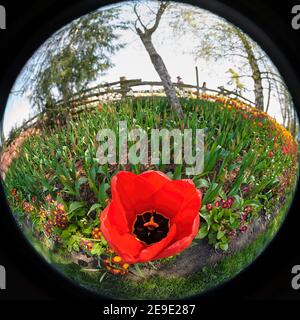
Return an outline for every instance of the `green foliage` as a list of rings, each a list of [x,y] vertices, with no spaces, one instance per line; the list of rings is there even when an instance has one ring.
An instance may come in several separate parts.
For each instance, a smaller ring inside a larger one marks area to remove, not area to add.
[[[62,272],[67,275],[76,282],[81,284],[95,291],[113,298],[124,299],[178,299],[200,294],[229,280],[253,262],[261,253],[274,237],[284,218],[288,209],[287,203],[281,209],[277,216],[271,221],[269,226],[265,233],[260,234],[255,240],[240,251],[225,257],[217,264],[206,266],[197,272],[191,275],[182,277],[163,277],[156,274],[148,278],[144,279],[140,277],[138,281],[132,279],[116,277],[109,275],[105,276],[105,281],[102,281],[105,273],[85,273],[81,271],[79,266],[64,261],[60,256],[51,255],[51,262]],[[290,203],[291,197],[286,202]],[[49,257],[49,251],[45,253]],[[35,247],[39,244],[35,242]]]
[[[235,198],[231,197],[230,198],[217,200],[215,204],[210,207],[206,206],[202,206],[200,215],[203,219],[202,224],[197,237],[201,239],[207,237],[209,243],[213,245],[216,249],[220,249],[224,251],[228,250],[230,241],[234,238],[238,236],[239,233],[247,231],[249,224],[255,220],[258,216],[259,211],[261,210],[263,206],[261,202],[255,199],[251,200],[244,200],[240,197],[236,195]]]
[[[271,218],[275,210],[285,202],[285,198],[294,190],[297,176],[297,168],[296,154],[283,154],[282,149],[287,143],[284,136],[278,133],[268,118],[257,118],[254,111],[247,111],[237,108],[230,108],[222,102],[182,99],[182,105],[185,111],[185,118],[179,123],[169,107],[165,98],[154,98],[150,99],[136,99],[103,105],[101,112],[85,112],[70,118],[70,127],[45,128],[40,135],[30,136],[23,144],[18,158],[14,159],[6,175],[5,184],[11,207],[21,227],[29,220],[35,237],[47,247],[57,248],[61,254],[74,253],[81,253],[98,259],[107,250],[108,245],[103,237],[93,238],[93,230],[99,227],[99,216],[109,202],[111,197],[110,180],[120,170],[139,172],[152,169],[166,172],[173,179],[191,178],[185,175],[187,164],[167,165],[160,163],[146,167],[140,164],[130,165],[100,165],[96,156],[97,147],[95,138],[99,128],[112,128],[118,136],[118,121],[127,120],[128,130],[138,127],[144,128],[150,136],[152,128],[177,128],[182,129],[183,125],[205,130],[205,147],[204,172],[192,178],[197,188],[202,191],[201,226],[197,238],[205,239],[218,250],[227,251],[230,247],[231,241],[241,233],[245,232],[258,217]],[[64,225],[54,225],[56,212],[63,209],[67,219]],[[32,204],[33,208],[29,213],[24,211],[24,202]],[[10,194],[13,189],[17,189],[17,197]]]
[[[111,57],[115,52],[124,46],[122,43],[118,42],[119,37],[118,30],[126,28],[126,24],[118,22],[119,9],[115,8],[114,9],[100,10],[90,13],[75,20],[51,36],[41,48],[36,53],[25,70],[25,76],[31,80],[25,83],[25,89],[32,91],[31,100],[43,110],[46,104],[48,108],[52,108],[53,100],[63,99],[64,107],[73,94],[85,89],[88,83],[96,79],[99,74],[112,66]]]

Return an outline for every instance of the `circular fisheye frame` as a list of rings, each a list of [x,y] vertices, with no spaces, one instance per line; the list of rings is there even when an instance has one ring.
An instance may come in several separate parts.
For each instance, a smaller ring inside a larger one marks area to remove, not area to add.
[[[161,299],[184,298],[203,293],[232,278],[254,261],[276,234],[290,207],[298,177],[298,141],[299,123],[290,93],[278,70],[261,47],[239,28],[209,11],[178,2],[129,1],[96,10],[73,21],[52,35],[34,54],[24,67],[12,88],[3,118],[2,139],[1,174],[8,202],[17,224],[35,249],[59,272],[76,283],[100,295],[120,299]]]

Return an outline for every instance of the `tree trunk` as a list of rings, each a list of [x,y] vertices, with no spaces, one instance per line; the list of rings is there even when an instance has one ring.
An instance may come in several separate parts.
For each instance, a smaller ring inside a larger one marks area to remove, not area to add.
[[[175,112],[180,119],[183,118],[183,111],[179,100],[176,95],[176,91],[170,76],[166,67],[161,57],[156,50],[152,42],[152,35],[157,29],[159,25],[160,21],[162,17],[169,5],[169,2],[161,1],[158,10],[155,15],[155,20],[153,25],[151,28],[147,27],[143,24],[142,20],[138,13],[137,8],[137,4],[134,5],[134,10],[137,20],[135,23],[135,29],[141,40],[144,46],[150,57],[151,61],[161,80],[167,97],[171,107]],[[137,26],[138,22],[142,26],[143,31]]]
[[[264,111],[264,98],[262,80],[261,73],[259,68],[258,63],[250,43],[249,42],[245,35],[240,32],[240,30],[236,29],[236,33],[242,43],[246,53],[248,62],[249,62],[251,70],[252,70],[252,78],[254,82],[254,86],[255,102],[256,106],[259,110]]]
[[[271,93],[272,89],[270,80],[267,81],[269,81],[268,94],[266,108],[265,112],[267,113],[270,105]]]
[[[150,57],[151,61],[161,80],[167,97],[170,104],[173,109],[181,119],[183,116],[183,112],[178,98],[176,95],[175,87],[172,83],[171,78],[165,65],[161,57],[157,52],[152,42],[151,36],[145,35],[139,35]]]

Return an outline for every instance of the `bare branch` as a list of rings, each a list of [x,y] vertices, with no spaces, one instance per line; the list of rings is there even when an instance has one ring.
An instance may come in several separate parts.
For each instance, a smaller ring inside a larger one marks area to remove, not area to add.
[[[268,80],[275,81],[279,83],[285,88],[287,88],[286,84],[282,81],[278,79],[271,78],[267,76],[262,77],[263,80]]]
[[[143,28],[145,33],[147,30],[146,26],[143,23],[141,19],[139,14],[138,13],[137,8],[137,4],[135,4],[133,8],[135,14],[138,20],[136,21],[135,22],[135,27],[138,32],[139,28],[137,26],[137,22],[139,22]]]
[[[152,28],[148,29],[147,33],[150,35],[152,35],[156,30],[157,29],[159,24],[162,17],[162,16],[168,7],[169,5],[169,3],[164,1],[162,2],[161,2],[160,6],[157,12],[156,17],[154,24]]]
[[[236,56],[240,57],[244,59],[248,59],[248,57],[244,55],[236,53],[227,53],[229,54],[225,54],[221,55],[224,57],[231,56]]]

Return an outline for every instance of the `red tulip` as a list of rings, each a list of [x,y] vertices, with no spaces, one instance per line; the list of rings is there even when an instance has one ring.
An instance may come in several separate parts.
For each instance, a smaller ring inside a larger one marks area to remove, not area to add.
[[[148,171],[138,175],[130,172],[122,171],[113,177],[111,182],[112,200],[102,213],[100,217],[101,226],[101,231],[104,237],[116,254],[122,258],[122,260],[128,263],[139,263],[164,258],[175,255],[189,246],[196,235],[198,231],[200,222],[199,213],[202,195],[200,191],[196,189],[192,181],[188,179],[184,180],[172,180],[163,173],[156,171]]]
[[[289,153],[289,148],[286,144],[286,146],[283,146],[282,149],[283,154],[285,154],[285,155]]]
[[[271,158],[275,155],[274,154],[271,150],[269,153],[269,157]]]

